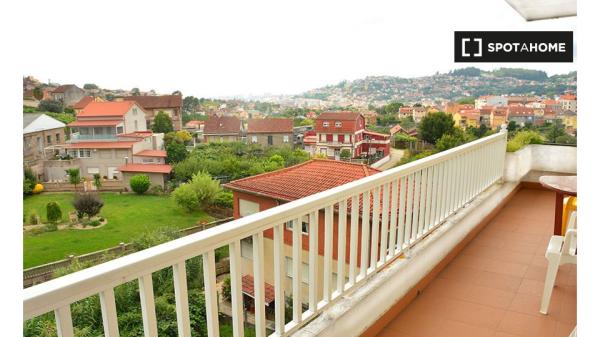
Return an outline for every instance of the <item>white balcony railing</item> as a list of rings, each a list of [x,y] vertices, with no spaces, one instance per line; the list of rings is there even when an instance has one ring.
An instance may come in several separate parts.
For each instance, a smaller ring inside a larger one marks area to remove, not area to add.
[[[266,335],[264,292],[264,251],[263,230],[274,229],[274,241],[275,335],[286,335],[296,331],[343,295],[361,285],[385,266],[435,229],[452,214],[502,177],[507,133],[502,132],[363,179],[285,204],[194,234],[86,269],[24,290],[24,320],[29,319],[54,310],[59,336],[68,337],[73,336],[70,304],[99,293],[105,337],[119,336],[113,288],[119,285],[138,279],[145,336],[157,336],[157,328],[152,281],[152,273],[164,268],[173,268],[179,336],[190,336],[190,326],[185,261],[196,256],[203,256],[203,266],[208,336],[219,336],[215,266],[215,248],[229,245],[233,326],[234,336],[243,336],[242,263],[240,240],[252,236],[256,336]],[[293,320],[286,324],[284,314],[284,223],[293,220],[293,270],[292,274],[293,302]],[[309,258],[308,309],[304,311],[301,303],[302,253],[301,218],[309,214]],[[317,282],[318,241],[316,221],[321,210],[325,212],[324,251],[321,282]],[[346,230],[350,231],[349,264],[343,258],[333,261],[333,214],[339,210],[338,256],[346,256]],[[348,282],[341,276],[334,285],[332,275],[335,271],[339,275],[348,275]],[[322,285],[322,296],[318,296],[317,285]],[[361,203],[364,207],[359,206],[359,200],[373,201]],[[362,228],[359,234],[359,220]]]

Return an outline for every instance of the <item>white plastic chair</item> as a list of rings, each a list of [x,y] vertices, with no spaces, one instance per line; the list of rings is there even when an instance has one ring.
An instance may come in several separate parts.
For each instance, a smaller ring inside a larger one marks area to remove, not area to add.
[[[577,237],[577,212],[573,211],[570,216],[565,236],[553,235],[550,240],[545,256],[548,261],[548,266],[540,310],[541,314],[547,314],[552,292],[559,267],[564,264],[577,264],[577,245],[576,241]]]

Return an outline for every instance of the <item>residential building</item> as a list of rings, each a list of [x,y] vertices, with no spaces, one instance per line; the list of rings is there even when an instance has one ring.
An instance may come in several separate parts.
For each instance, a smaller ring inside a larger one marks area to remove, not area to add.
[[[361,157],[365,157],[372,154],[379,156],[387,156],[389,153],[389,135],[384,135],[373,132],[366,132],[364,118],[360,113],[352,112],[324,112],[316,119],[315,126],[315,130],[317,134],[316,152],[326,155],[328,158],[339,160],[341,152],[345,149],[350,150],[352,158]]]
[[[144,111],[135,101],[119,101],[117,102],[91,102],[76,116],[76,120],[68,125],[71,130],[71,135],[68,143],[58,146],[54,146],[47,149],[61,152],[58,159],[45,161],[47,179],[53,181],[61,181],[66,179],[65,168],[79,168],[82,177],[91,179],[95,173],[107,179],[114,179],[122,181],[124,188],[128,188],[130,175],[134,172],[148,174],[153,184],[163,186],[171,170],[170,165],[165,164],[166,153],[163,149],[163,134],[155,134],[147,130]]]
[[[241,139],[242,125],[240,119],[234,116],[224,116],[212,115],[206,120],[204,128],[204,142],[227,142],[240,141]]]
[[[83,111],[83,110],[87,105],[88,104],[92,102],[104,102],[105,100],[100,97],[94,96],[84,96],[84,97],[72,106],[76,114],[77,114]]]
[[[571,134],[575,134],[577,129],[577,115],[575,112],[571,111],[565,111],[556,115],[556,119],[560,120],[562,124],[563,125],[564,125],[567,132]]]
[[[560,101],[558,100],[553,100],[549,99],[547,100],[543,100],[542,103],[545,109],[550,109],[555,113],[561,112],[562,111],[562,107]]]
[[[508,122],[513,121],[519,125],[523,126],[528,123],[533,124],[539,117],[534,114],[534,110],[535,109],[519,105],[508,106],[507,118]]]
[[[481,114],[479,109],[470,109],[468,110],[461,110],[457,112],[452,115],[455,125],[455,126],[463,128],[472,127],[480,127]]]
[[[361,114],[363,115],[365,119],[365,123],[368,125],[376,125],[377,123],[377,119],[378,115],[376,112],[372,111],[366,111]]]
[[[182,119],[182,95],[162,95],[160,96],[127,96],[122,99],[126,101],[134,101],[144,109],[147,125],[147,129],[150,129],[155,117],[158,112],[164,112],[171,118],[174,130],[183,130]]]
[[[59,101],[63,103],[65,107],[70,107],[81,100],[85,95],[85,91],[77,86],[72,84],[62,85],[56,88],[50,93],[52,100]]]
[[[322,159],[314,159],[297,165],[279,170],[233,181],[222,186],[233,191],[234,218],[238,219],[271,208],[375,174],[381,171],[365,165]],[[299,219],[302,233],[302,301],[308,304],[308,250],[310,237],[309,232],[309,214]],[[293,220],[285,224],[283,232],[286,277],[285,282],[285,293],[292,295],[292,241]],[[242,263],[242,274],[247,275],[253,275],[253,265],[252,240],[248,238],[241,241]],[[324,250],[325,212],[318,212],[318,229],[317,233],[319,250],[318,257],[319,271],[322,267]],[[265,231],[265,258],[265,270],[273,271],[273,230]],[[333,210],[332,219],[334,238],[332,242],[334,261],[337,261],[338,243],[338,212]],[[344,251],[349,252],[351,239],[350,217],[344,222],[346,237]],[[274,284],[273,274],[269,272],[265,276],[264,282]],[[320,295],[323,288],[322,282],[315,284]],[[333,273],[333,285],[337,279],[337,274]],[[349,257],[346,253],[346,263]]]
[[[558,101],[559,101],[563,110],[568,111],[577,112],[577,99],[576,95],[572,94],[565,94],[560,96]]]
[[[280,146],[284,145],[293,146],[294,139],[293,138],[294,133],[293,126],[293,119],[289,118],[268,118],[264,119],[249,119],[247,126],[246,139],[249,144],[259,144],[265,146]]]
[[[522,105],[524,106],[528,104],[536,101],[538,99],[534,96],[508,96],[506,105],[510,106],[513,105]]]
[[[195,120],[191,120],[185,124],[184,129],[185,130],[187,131],[192,135],[194,143],[201,142],[204,140],[204,136],[203,136],[205,121]]]
[[[317,136],[316,131],[312,130],[308,130],[310,131],[305,132],[303,136],[303,149],[307,152],[312,156],[313,156],[317,153],[316,148],[317,140]]]
[[[51,117],[44,114],[32,113],[23,113],[23,165],[30,168],[40,181],[45,180],[44,173],[44,160],[54,155],[52,154],[47,154],[45,148],[52,145],[59,145],[65,143],[65,124]]]
[[[508,107],[504,106],[496,106],[492,111],[490,115],[490,128],[495,129],[500,128],[502,125],[507,123]]]

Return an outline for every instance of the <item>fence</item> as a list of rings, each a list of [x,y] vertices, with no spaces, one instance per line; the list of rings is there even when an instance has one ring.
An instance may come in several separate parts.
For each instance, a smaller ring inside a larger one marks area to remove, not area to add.
[[[71,266],[76,261],[83,263],[88,263],[97,264],[105,261],[107,256],[114,255],[125,255],[135,251],[131,243],[121,243],[120,245],[110,248],[82,255],[76,256],[72,255],[65,259],[38,266],[23,270],[23,287],[26,288],[53,279],[57,270]],[[231,220],[233,218],[226,218],[186,228],[179,231],[183,237],[218,225]]]
[[[228,245],[230,254],[232,314],[233,336],[243,336],[243,320],[241,240],[251,236],[252,245],[256,336],[266,336],[265,303],[265,263],[274,265],[275,333],[280,336],[295,332],[349,292],[353,291],[432,232],[449,217],[486,189],[502,178],[506,143],[506,131],[325,191],[260,212],[72,274],[24,290],[24,320],[29,319],[50,311],[54,312],[60,336],[73,336],[70,303],[98,294],[100,298],[105,336],[119,336],[113,287],[136,279],[139,284],[143,326],[147,336],[157,336],[157,323],[151,274],[164,268],[173,268],[178,336],[191,336],[185,260],[202,255],[207,328],[208,336],[219,336],[215,255],[216,248]],[[286,325],[284,287],[286,282],[284,228],[291,220],[292,229],[292,321]],[[308,214],[308,308],[304,311],[301,298],[303,241],[302,220]],[[320,213],[324,213],[323,254],[319,256],[317,224]],[[265,260],[265,230],[273,234],[273,259]],[[333,260],[333,240],[337,240],[337,256],[349,256],[348,264],[344,259]],[[334,211],[338,213],[337,236],[333,232]],[[348,275],[348,281],[339,276],[333,284],[333,274]],[[348,245],[345,238],[348,230],[349,236]]]
[[[75,189],[74,185],[68,182],[46,182],[42,183],[44,187],[44,192],[73,192],[78,191],[82,192],[85,190],[96,190],[96,188],[91,180],[86,182],[83,182],[77,185],[77,189]],[[124,186],[123,180],[105,180],[101,182],[101,187],[97,190],[102,191],[122,191]]]

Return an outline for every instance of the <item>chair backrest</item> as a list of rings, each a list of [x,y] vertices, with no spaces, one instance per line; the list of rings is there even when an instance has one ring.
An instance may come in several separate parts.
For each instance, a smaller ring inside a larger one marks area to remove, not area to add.
[[[577,249],[577,212],[575,211],[571,213],[567,227],[567,229],[563,246],[561,250],[561,255],[568,255],[575,256]]]

